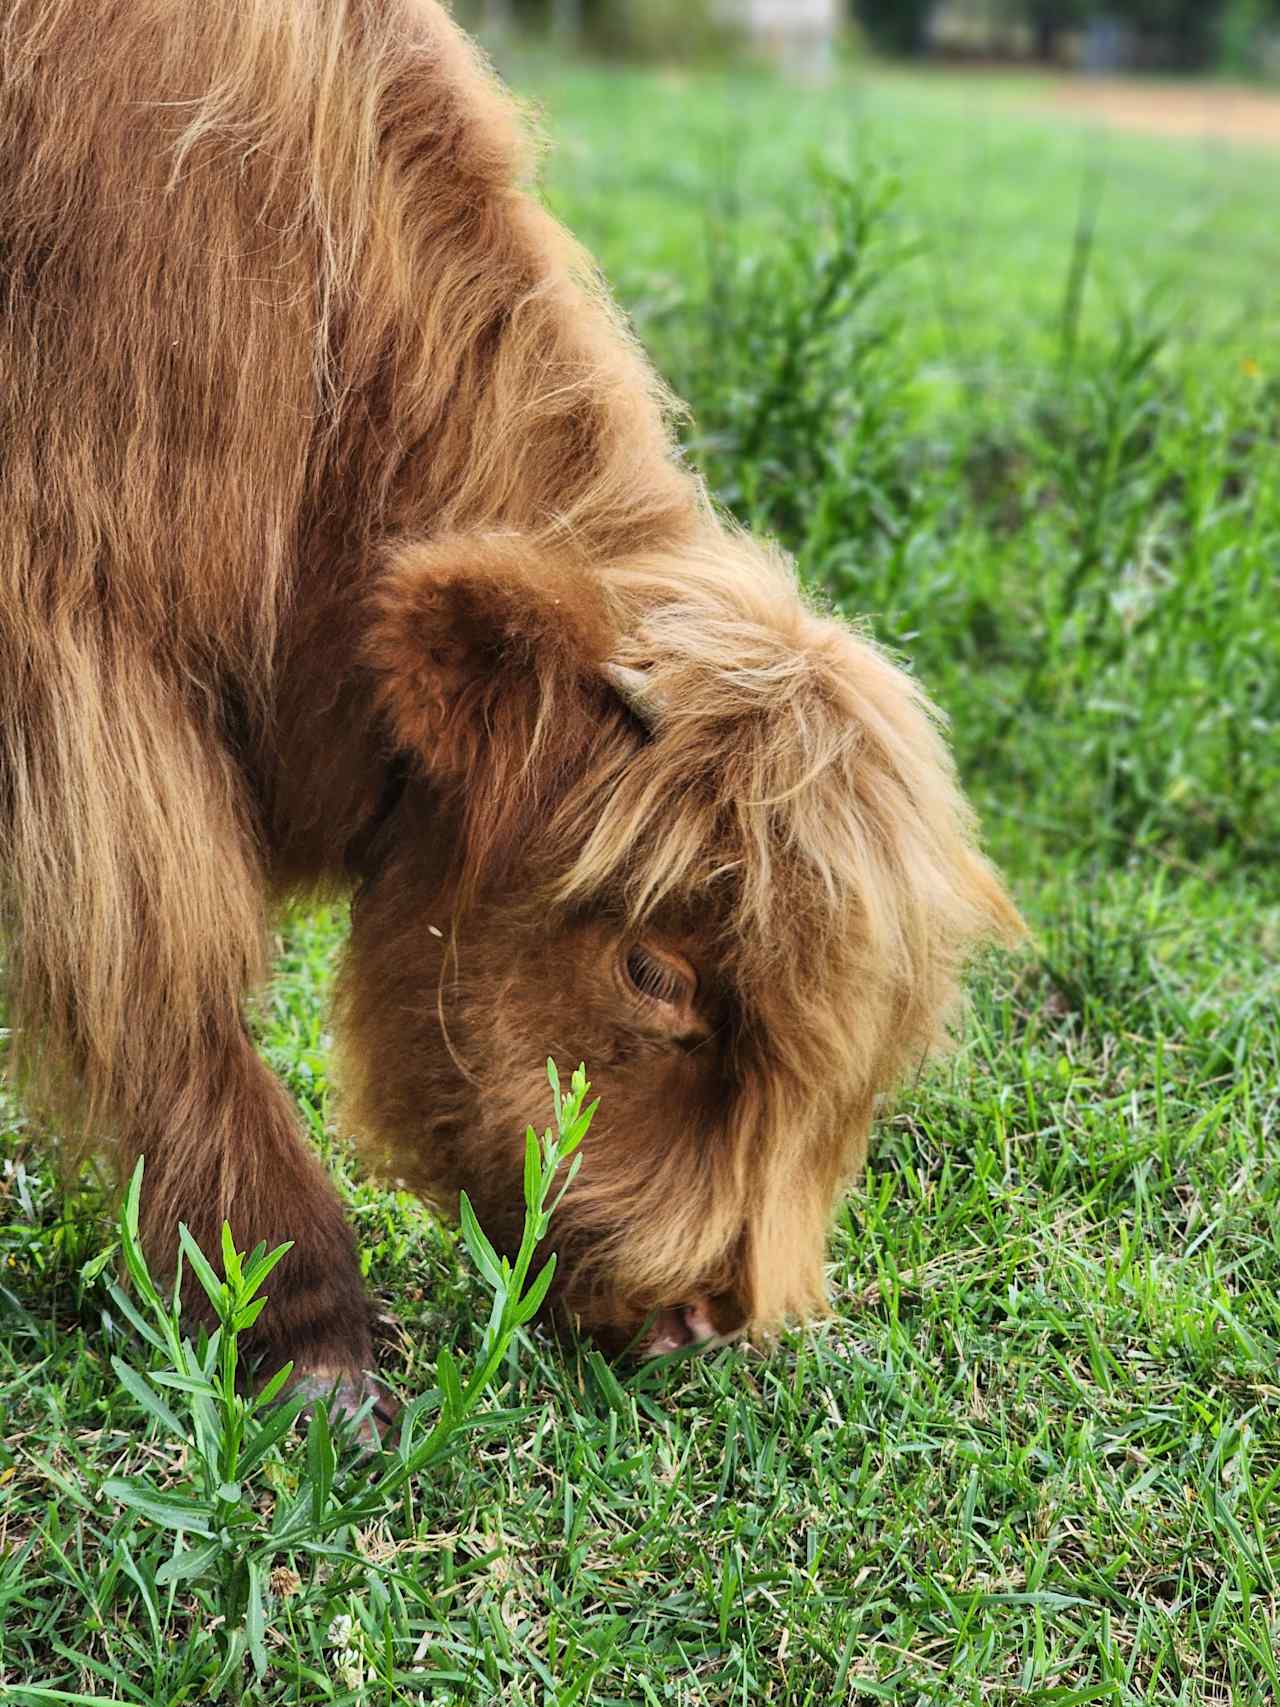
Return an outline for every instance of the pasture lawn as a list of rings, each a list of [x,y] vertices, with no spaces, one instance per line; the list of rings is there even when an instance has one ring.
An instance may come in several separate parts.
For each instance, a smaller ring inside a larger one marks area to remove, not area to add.
[[[504,1433],[478,1436],[312,1573],[272,1575],[252,1702],[683,1703],[1273,1703],[1280,1695],[1280,1049],[1276,969],[1280,946],[1280,237],[1270,156],[1102,133],[1022,110],[1015,87],[888,76],[805,93],[762,79],[615,73],[530,62],[512,70],[547,102],[558,144],[547,192],[603,263],[661,365],[697,411],[689,446],[726,502],[794,547],[814,583],[906,653],[952,719],[959,764],[1034,933],[1030,947],[982,967],[964,1042],[885,1115],[866,1179],[841,1211],[831,1251],[832,1320],[761,1355],[732,1349],[663,1369],[617,1370],[534,1337],[521,1347],[498,1399],[522,1414]],[[18,1114],[9,1113],[0,1234],[0,1700],[211,1701],[223,1606],[213,1577],[155,1584],[174,1537],[99,1492],[108,1475],[183,1484],[184,1464],[110,1370],[111,1354],[147,1365],[88,1265],[111,1234],[99,1194],[59,1195]],[[287,920],[260,1037],[344,1184],[376,1291],[400,1317],[386,1367],[409,1395],[430,1386],[437,1348],[472,1346],[486,1299],[457,1242],[402,1197],[372,1189],[328,1130],[324,995],[344,920],[337,910]],[[316,1472],[297,1445],[269,1462],[268,1491],[296,1488]]]

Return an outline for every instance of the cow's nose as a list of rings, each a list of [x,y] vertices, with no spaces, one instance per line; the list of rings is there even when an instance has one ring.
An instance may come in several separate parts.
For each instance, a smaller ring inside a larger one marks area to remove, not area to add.
[[[663,1308],[656,1312],[643,1346],[643,1354],[650,1356],[657,1356],[715,1339],[719,1331],[713,1319],[710,1300],[697,1299],[689,1303]]]

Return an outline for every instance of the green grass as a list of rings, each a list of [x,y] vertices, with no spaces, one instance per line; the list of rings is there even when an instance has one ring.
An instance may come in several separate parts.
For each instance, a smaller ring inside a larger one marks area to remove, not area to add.
[[[492,1401],[511,1414],[333,1543],[332,1557],[268,1581],[254,1701],[550,1703],[1272,1703],[1280,1694],[1280,1066],[1280,537],[1276,253],[1269,159],[1094,133],[1020,111],[1018,88],[889,78],[803,96],[762,79],[703,80],[532,67],[564,145],[549,174],[552,200],[598,253],[665,370],[696,406],[690,446],[727,502],[798,550],[812,580],[906,653],[951,716],[962,771],[1035,934],[1029,951],[985,966],[959,1052],[908,1090],[880,1128],[867,1178],[840,1213],[831,1251],[832,1321],[763,1355],[737,1350],[636,1373],[529,1338]],[[108,1479],[183,1487],[192,1463],[115,1377],[111,1357],[147,1366],[93,1261],[112,1233],[96,1192],[62,1197],[15,1113],[0,1163],[0,1699],[215,1700],[219,1580],[155,1583],[174,1537],[102,1491]],[[344,920],[337,912],[290,919],[260,1035],[344,1186],[375,1290],[399,1316],[386,1368],[408,1395],[432,1391],[440,1347],[473,1353],[490,1299],[461,1246],[409,1201],[362,1183],[328,1126],[324,990]],[[303,1441],[270,1460],[261,1521],[319,1473]],[[361,1476],[349,1457],[333,1472],[338,1495]]]

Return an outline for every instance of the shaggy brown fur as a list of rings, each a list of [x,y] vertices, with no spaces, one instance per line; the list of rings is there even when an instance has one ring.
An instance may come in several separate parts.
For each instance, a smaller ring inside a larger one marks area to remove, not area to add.
[[[941,1034],[968,946],[1016,918],[974,835],[928,704],[869,641],[804,604],[785,561],[722,525],[672,449],[666,400],[576,247],[529,193],[530,152],[512,106],[432,0],[10,0],[0,31],[0,806],[16,1065],[33,1098],[83,1141],[148,1158],[145,1234],[158,1263],[170,1261],[179,1217],[207,1241],[225,1215],[242,1241],[297,1239],[274,1284],[269,1349],[317,1370],[354,1371],[370,1362],[366,1303],[342,1213],[242,1028],[241,1002],[263,971],[264,915],[273,896],[360,884],[339,1003],[351,1121],[391,1169],[447,1208],[464,1185],[501,1236],[519,1203],[519,1133],[542,1104],[542,1062],[587,1060],[603,1107],[559,1226],[565,1307],[603,1337],[624,1338],[654,1309],[694,1330],[768,1327],[820,1305],[825,1218],[861,1159],[875,1098]]]

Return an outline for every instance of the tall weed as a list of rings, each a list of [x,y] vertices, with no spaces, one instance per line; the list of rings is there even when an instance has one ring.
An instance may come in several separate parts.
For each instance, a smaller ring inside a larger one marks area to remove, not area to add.
[[[1036,857],[1124,866],[1137,850],[1202,870],[1242,862],[1270,875],[1280,859],[1280,511],[1275,400],[1247,367],[1207,390],[1152,296],[1116,306],[1106,332],[1086,331],[1080,305],[1091,281],[1097,184],[1087,185],[1053,326],[1044,341],[1059,359],[1020,375],[940,374],[918,356],[916,269],[938,261],[916,238],[902,188],[889,172],[866,164],[855,173],[817,167],[778,241],[762,254],[740,248],[732,205],[712,223],[707,286],[657,328],[668,371],[694,407],[689,449],[722,501],[741,519],[795,550],[809,579],[910,658],[950,717],[961,768],[986,809],[997,853],[1017,871]]]

